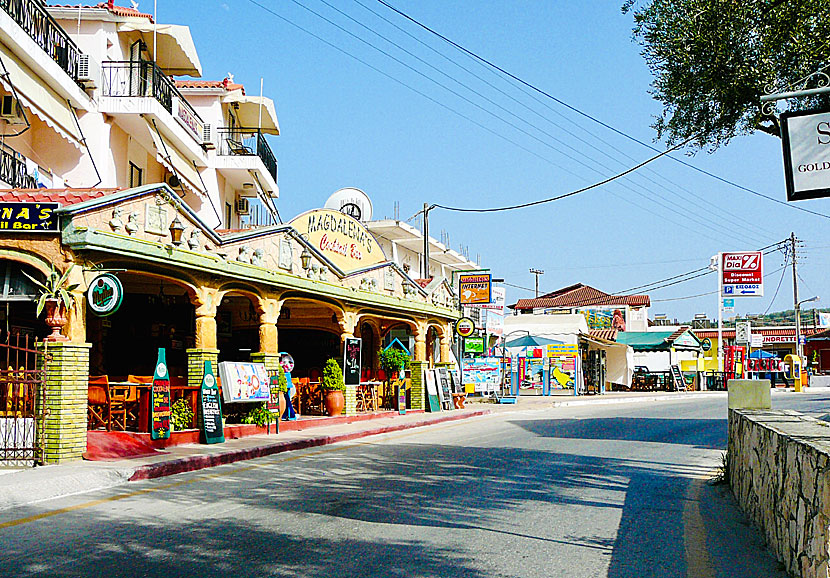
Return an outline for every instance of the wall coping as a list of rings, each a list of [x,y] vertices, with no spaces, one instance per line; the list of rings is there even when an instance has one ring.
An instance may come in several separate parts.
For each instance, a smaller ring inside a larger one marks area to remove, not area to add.
[[[741,418],[773,431],[782,436],[794,442],[809,446],[819,452],[830,455],[830,423],[805,415],[793,410],[765,410],[743,409],[730,409],[729,412],[737,415]]]

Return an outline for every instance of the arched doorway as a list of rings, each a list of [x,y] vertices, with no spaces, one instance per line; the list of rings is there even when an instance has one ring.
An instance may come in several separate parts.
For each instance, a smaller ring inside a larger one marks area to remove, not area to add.
[[[120,308],[109,316],[97,317],[88,307],[86,318],[87,338],[92,344],[90,355],[90,375],[108,375],[113,381],[129,375],[153,376],[159,348],[164,348],[170,377],[186,379],[187,369],[186,349],[194,347],[195,325],[195,314],[186,286],[173,279],[133,271],[116,274],[124,289],[124,297]]]
[[[286,298],[283,303],[278,322],[278,341],[280,351],[287,352],[294,356],[295,366],[292,377],[303,378],[307,377],[316,382],[322,374],[322,369],[327,359],[332,358],[340,360],[342,356],[341,345],[342,328],[340,326],[338,314],[343,311],[333,304],[304,298]]]
[[[245,362],[250,361],[250,354],[260,350],[259,333],[260,313],[257,309],[255,302],[255,297],[240,291],[230,291],[224,295],[216,314],[217,346],[219,350],[219,362],[226,361]]]

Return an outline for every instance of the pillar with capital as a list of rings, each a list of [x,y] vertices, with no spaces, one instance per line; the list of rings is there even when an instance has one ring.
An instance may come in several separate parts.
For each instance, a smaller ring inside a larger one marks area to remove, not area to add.
[[[428,328],[425,322],[418,322],[415,328],[414,334],[415,338],[415,342],[414,361],[427,362],[427,352],[426,341]]]
[[[191,301],[195,307],[195,348],[187,349],[188,379],[188,386],[200,387],[204,371],[204,361],[209,360],[215,369],[218,359],[216,315],[217,308],[222,298],[222,293],[215,289],[207,287],[200,287]]]
[[[275,298],[261,298],[258,303],[259,319],[259,351],[251,354],[251,359],[253,362],[264,363],[268,371],[276,371],[279,363],[279,356],[278,333],[277,324],[283,301]]]

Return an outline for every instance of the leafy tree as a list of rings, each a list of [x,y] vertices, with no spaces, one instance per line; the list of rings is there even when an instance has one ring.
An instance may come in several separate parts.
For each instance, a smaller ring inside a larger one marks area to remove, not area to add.
[[[642,47],[641,53],[654,76],[651,95],[663,104],[663,111],[654,124],[659,139],[675,144],[691,139],[690,146],[697,149],[708,148],[713,151],[734,137],[759,130],[780,137],[778,118],[762,113],[760,98],[765,93],[789,90],[801,80],[827,66],[830,60],[830,3],[826,0],[652,0],[648,1],[628,0],[622,7],[623,13],[632,13],[634,20],[633,37]],[[807,99],[790,100],[786,105],[792,109],[829,104],[826,95]]]

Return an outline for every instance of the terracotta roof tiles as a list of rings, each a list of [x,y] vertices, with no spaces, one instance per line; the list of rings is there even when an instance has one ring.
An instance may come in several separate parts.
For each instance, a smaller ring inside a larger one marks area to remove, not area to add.
[[[151,22],[153,22],[153,14],[143,13],[130,7],[119,6],[115,5],[113,0],[92,5],[73,5],[47,4],[46,7],[67,8],[83,8],[106,9],[111,13],[117,16],[146,18]]]
[[[650,299],[648,295],[611,295],[584,284],[576,284],[544,295],[538,298],[520,300],[509,308],[520,310],[543,308],[587,307],[594,305],[627,305],[635,307],[650,306]]]
[[[605,328],[603,329],[590,329],[589,336],[610,341],[617,341],[617,329],[609,328]]]
[[[176,80],[175,83],[176,87],[185,89],[189,88],[200,89],[223,88],[228,91],[238,90],[242,90],[242,93],[245,94],[244,85],[231,82],[229,78],[226,78],[221,81],[191,80]]]
[[[64,206],[76,204],[105,196],[122,189],[116,188],[98,188],[78,189],[66,188],[64,189],[0,189],[0,202],[57,202]]]

